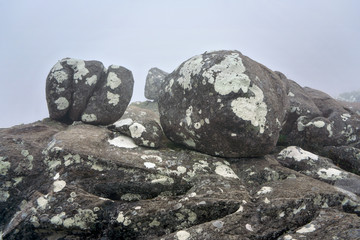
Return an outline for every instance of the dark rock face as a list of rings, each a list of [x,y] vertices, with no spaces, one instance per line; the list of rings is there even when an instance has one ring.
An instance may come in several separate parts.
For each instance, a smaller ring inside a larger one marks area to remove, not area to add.
[[[169,74],[157,68],[151,68],[148,73],[147,77],[146,78],[145,90],[144,93],[146,98],[150,100],[158,101],[159,95],[159,91],[161,90],[161,86],[165,80],[165,77]]]
[[[287,90],[287,82],[281,80],[279,76],[267,68],[236,51],[219,51],[206,53],[192,58],[183,63],[180,67],[167,76],[160,93],[159,102],[160,119],[164,132],[168,138],[175,142],[208,154],[227,157],[261,156],[270,152],[276,144],[288,105]]]
[[[111,65],[107,71],[101,62],[95,61],[86,61],[68,58],[65,58],[57,63],[51,70],[47,78],[46,85],[46,94],[50,118],[64,122],[81,121],[95,125],[100,124],[104,125],[112,123],[120,118],[125,110],[131,99],[134,82],[131,71],[119,66]]]

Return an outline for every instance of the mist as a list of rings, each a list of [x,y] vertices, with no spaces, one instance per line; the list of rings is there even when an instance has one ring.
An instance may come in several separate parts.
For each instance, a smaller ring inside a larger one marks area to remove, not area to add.
[[[23,123],[28,123],[48,117],[45,95],[45,84],[47,75],[54,64],[63,58],[69,57],[87,60],[97,60],[103,62],[106,67],[111,64],[122,65],[133,72],[135,83],[132,101],[145,101],[144,89],[147,72],[151,67],[157,67],[167,72],[171,72],[184,61],[195,55],[212,50],[237,50],[270,68],[281,72],[301,85],[321,90],[335,97],[340,93],[360,89],[358,70],[360,63],[360,2],[355,0],[307,0],[297,1],[275,0],[246,0],[156,1],[106,1],[69,1],[24,0],[22,1],[0,1],[0,8],[0,79],[1,83],[0,92],[0,128]]]

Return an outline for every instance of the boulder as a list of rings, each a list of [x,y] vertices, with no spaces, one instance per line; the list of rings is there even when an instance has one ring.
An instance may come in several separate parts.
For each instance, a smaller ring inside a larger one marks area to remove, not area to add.
[[[158,148],[163,140],[163,134],[162,129],[160,125],[159,119],[159,115],[156,102],[136,102],[129,105],[122,118],[115,122],[115,123],[108,126],[109,129],[116,132],[119,132],[132,138],[137,145],[154,148]]]
[[[165,134],[168,138],[176,143],[184,145],[189,148],[213,155],[227,157],[261,156],[270,152],[275,146],[288,108],[287,87],[287,82],[283,81],[276,73],[236,51],[218,51],[214,52],[205,52],[186,61],[170,74],[166,78],[159,96],[159,108],[161,124]]]
[[[287,146],[291,145],[295,145],[311,151],[322,153],[323,146],[357,146],[360,141],[360,120],[359,115],[344,104],[334,99],[326,93],[313,89],[307,87],[303,88],[296,83],[283,77],[283,80],[288,82],[289,86],[289,90],[288,94],[290,101],[290,107],[288,111],[286,122],[281,131],[278,144]]]
[[[169,73],[165,72],[158,68],[151,68],[148,72],[148,74],[146,78],[145,89],[144,93],[146,98],[150,100],[158,101],[159,93],[160,90],[165,78],[168,74]]]
[[[326,146],[328,147],[324,147],[322,151],[322,155],[327,157],[333,160],[334,163],[340,167],[345,170],[359,175],[360,173],[360,149],[358,148],[353,147],[349,146]]]
[[[106,128],[79,123],[70,126],[51,120],[45,120],[34,123],[0,130],[0,233],[3,239],[221,239],[287,239],[291,236],[305,236],[310,239],[319,237],[326,239],[356,237],[360,223],[359,218],[360,200],[357,195],[334,185],[329,181],[321,181],[281,165],[277,160],[277,155],[268,155],[256,158],[224,159],[185,149],[164,147],[158,150],[145,148],[135,145],[130,138],[120,135],[115,135]]]
[[[97,61],[86,61],[69,58],[65,58],[58,62],[51,70],[46,81],[46,95],[50,118],[67,123],[80,120],[87,123],[105,125],[113,122],[119,119],[122,115],[130,101],[132,95],[133,81],[132,73],[125,68],[113,65],[106,70],[101,62]]]
[[[85,123],[95,124],[106,125],[110,124],[121,118],[127,107],[132,97],[134,81],[131,71],[121,66],[111,65],[108,69],[104,78],[104,79],[99,88],[90,98],[86,108],[81,116],[81,120]]]
[[[277,160],[284,166],[295,170],[301,173],[321,181],[324,181],[342,189],[348,191],[355,193],[356,195],[360,195],[360,177],[357,175],[346,171],[338,167],[329,159],[312,153],[304,150],[299,147],[291,146],[284,149],[278,154]]]

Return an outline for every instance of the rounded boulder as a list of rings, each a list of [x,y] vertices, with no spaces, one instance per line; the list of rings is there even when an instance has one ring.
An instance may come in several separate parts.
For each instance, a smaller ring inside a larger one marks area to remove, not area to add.
[[[164,132],[169,139],[190,148],[212,155],[227,157],[240,157],[261,156],[269,153],[275,147],[283,121],[289,104],[287,96],[287,82],[282,80],[276,73],[236,51],[214,51],[193,57],[183,63],[179,67],[166,77],[161,89],[158,102],[161,122]]]

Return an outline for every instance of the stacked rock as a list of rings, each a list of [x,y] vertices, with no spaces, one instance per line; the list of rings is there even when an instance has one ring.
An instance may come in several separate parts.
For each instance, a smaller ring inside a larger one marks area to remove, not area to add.
[[[107,70],[100,61],[87,61],[69,58],[65,58],[58,62],[51,70],[47,78],[46,85],[46,96],[50,118],[64,122],[69,123],[76,121],[97,125],[106,125],[114,122],[122,116],[132,97],[134,80],[131,71],[121,66],[111,65]]]

